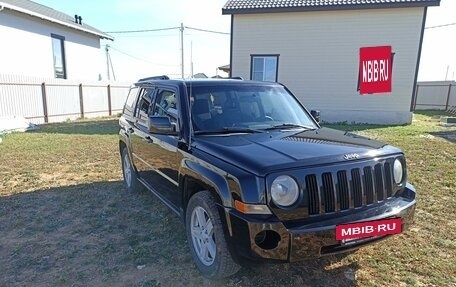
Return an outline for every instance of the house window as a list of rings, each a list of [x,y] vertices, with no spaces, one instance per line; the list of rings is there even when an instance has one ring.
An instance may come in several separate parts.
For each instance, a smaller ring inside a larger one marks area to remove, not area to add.
[[[278,66],[278,59],[279,55],[251,55],[251,80],[277,82]]]
[[[61,36],[53,34],[51,34],[52,42],[53,57],[54,69],[55,78],[67,79],[66,71],[65,54],[64,46],[64,42],[65,38]]]

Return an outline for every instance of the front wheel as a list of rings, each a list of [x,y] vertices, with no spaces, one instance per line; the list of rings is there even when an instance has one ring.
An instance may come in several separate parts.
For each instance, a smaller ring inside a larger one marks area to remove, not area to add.
[[[217,279],[227,277],[235,273],[240,269],[239,264],[235,263],[229,250],[223,230],[223,226],[218,212],[214,195],[207,191],[202,191],[192,196],[188,204],[186,214],[186,231],[188,240],[193,258],[199,270],[205,277]]]
[[[129,192],[135,192],[143,190],[143,188],[142,184],[138,181],[137,174],[136,170],[135,169],[131,163],[130,157],[128,151],[126,147],[122,149],[122,168],[124,180],[126,187]]]

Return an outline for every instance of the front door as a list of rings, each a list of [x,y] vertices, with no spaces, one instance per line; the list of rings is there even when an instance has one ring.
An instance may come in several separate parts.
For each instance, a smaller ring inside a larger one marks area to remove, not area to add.
[[[137,134],[136,153],[138,156],[139,165],[143,168],[139,171],[142,179],[168,203],[178,210],[179,204],[178,173],[179,164],[177,150],[179,139],[178,135],[172,135],[156,133],[150,133],[147,129],[147,122],[143,130],[138,122],[139,130]],[[176,91],[171,89],[157,89],[154,104],[152,103],[148,112],[148,116],[157,115],[168,116],[177,130],[178,122],[178,115]]]

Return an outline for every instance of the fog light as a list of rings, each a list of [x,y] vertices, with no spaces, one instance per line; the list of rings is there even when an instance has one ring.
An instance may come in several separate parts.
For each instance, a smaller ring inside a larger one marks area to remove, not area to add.
[[[272,230],[263,230],[256,234],[255,239],[255,244],[261,248],[267,250],[273,249],[277,247],[278,246],[281,239],[280,235],[276,232]]]

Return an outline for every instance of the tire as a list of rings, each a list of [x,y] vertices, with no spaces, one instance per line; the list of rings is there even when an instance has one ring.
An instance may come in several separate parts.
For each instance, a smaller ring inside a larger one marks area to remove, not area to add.
[[[192,256],[199,270],[205,277],[213,279],[219,279],[227,277],[234,274],[239,271],[240,267],[233,259],[228,247],[219,213],[217,209],[216,202],[214,195],[207,191],[201,191],[191,197],[188,204],[186,214],[186,233]]]
[[[138,192],[144,190],[144,186],[138,181],[137,173],[131,162],[128,150],[125,146],[122,150],[122,167],[124,182],[128,192]]]

